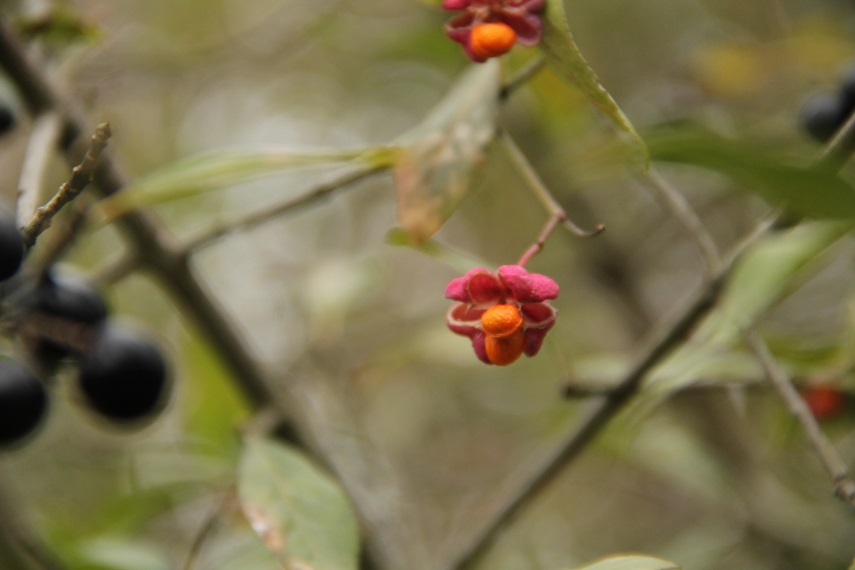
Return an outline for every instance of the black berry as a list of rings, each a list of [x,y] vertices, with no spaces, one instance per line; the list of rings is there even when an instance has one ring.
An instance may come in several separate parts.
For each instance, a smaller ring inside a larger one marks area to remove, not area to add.
[[[15,117],[12,111],[8,107],[4,105],[0,105],[0,135],[6,134],[8,132],[14,127],[15,123]]]
[[[16,274],[21,265],[23,258],[23,240],[14,218],[6,213],[0,213],[0,281],[5,280]]]
[[[79,362],[79,378],[81,391],[92,408],[103,416],[119,422],[133,421],[151,416],[162,407],[166,390],[167,376],[167,367],[161,352],[156,346],[133,331],[108,322],[102,329],[91,351]]]
[[[97,325],[105,319],[108,313],[107,307],[101,295],[97,289],[83,279],[69,275],[50,275],[37,287],[32,300],[32,310],[47,315],[78,323],[90,325]]]
[[[827,142],[842,125],[851,110],[846,107],[842,94],[828,93],[819,93],[810,98],[803,107],[801,113],[801,123],[810,136],[820,142]]]
[[[24,328],[27,332],[28,347],[34,359],[38,361],[45,373],[49,373],[65,358],[78,355],[88,349],[98,331],[108,315],[108,309],[98,290],[82,279],[74,276],[61,274],[47,276],[36,288],[25,302]]]
[[[30,371],[16,362],[9,360],[2,360],[0,364],[0,445],[6,445],[17,442],[34,431],[41,422],[46,412],[48,400],[47,394],[41,381]]]
[[[843,106],[847,110],[851,112],[855,107],[855,65],[852,65],[845,69],[841,76],[840,90],[840,94]]]

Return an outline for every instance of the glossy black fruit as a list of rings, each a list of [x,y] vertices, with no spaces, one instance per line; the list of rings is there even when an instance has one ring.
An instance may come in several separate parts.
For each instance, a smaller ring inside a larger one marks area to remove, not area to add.
[[[165,398],[167,379],[167,367],[159,348],[135,332],[109,322],[102,329],[92,351],[83,357],[79,364],[79,378],[81,391],[92,408],[103,416],[119,422],[137,420],[148,417],[159,411]]]
[[[4,105],[0,105],[0,135],[5,134],[13,128],[15,124],[15,117],[12,111],[8,107]]]
[[[34,431],[41,422],[46,412],[48,400],[46,392],[42,383],[34,374],[18,363],[10,360],[1,360],[0,365],[0,445],[6,445],[17,442]]]
[[[23,258],[23,240],[17,226],[16,220],[11,216],[5,213],[0,213],[0,281],[5,280],[16,274],[21,265]]]
[[[108,309],[98,290],[80,278],[64,274],[47,276],[36,288],[25,302],[26,306],[25,326],[28,331],[28,349],[47,374],[54,369],[62,359],[79,354],[87,349],[108,315]]]
[[[819,93],[810,98],[803,107],[801,113],[801,123],[810,136],[820,142],[828,142],[845,121],[851,109],[847,108],[842,95],[833,93]]]
[[[105,319],[108,313],[107,307],[101,295],[97,289],[83,279],[68,275],[50,275],[36,288],[31,303],[32,311],[78,323],[90,325],[97,325]]]

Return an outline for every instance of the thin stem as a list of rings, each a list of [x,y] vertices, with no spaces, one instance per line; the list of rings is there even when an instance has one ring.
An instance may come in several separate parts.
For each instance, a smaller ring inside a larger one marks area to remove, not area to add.
[[[765,342],[755,330],[746,334],[747,343],[760,362],[768,380],[786,403],[792,415],[801,426],[807,436],[810,443],[833,482],[837,496],[855,508],[855,483],[845,463],[825,436],[812,413],[787,374],[775,359]]]
[[[390,165],[379,165],[360,168],[347,173],[329,182],[317,186],[301,196],[268,207],[248,214],[207,230],[188,240],[184,245],[184,250],[189,254],[211,245],[224,236],[234,233],[254,228],[300,208],[309,206],[329,196],[338,191],[389,169]]]
[[[49,202],[36,210],[35,215],[21,231],[26,249],[31,248],[40,234],[50,227],[53,219],[63,207],[76,198],[88,185],[92,181],[97,163],[106,147],[111,134],[109,123],[102,123],[96,129],[90,140],[89,146],[81,162],[73,168],[70,178],[60,186],[59,190]]]
[[[548,220],[541,233],[534,244],[528,248],[521,257],[517,264],[524,267],[532,257],[540,252],[551,234],[560,222],[561,222],[565,219],[562,213],[554,213]]]
[[[532,192],[552,217],[559,217],[563,227],[575,235],[586,238],[593,237],[604,231],[606,226],[599,224],[592,230],[584,230],[570,220],[560,204],[543,182],[528,160],[507,132],[502,131],[499,135],[507,153]]]
[[[652,189],[654,194],[663,206],[685,229],[687,234],[699,251],[706,265],[708,274],[714,274],[718,271],[721,260],[720,252],[713,239],[696,213],[683,195],[674,188],[661,174],[655,167],[651,167],[642,173]]]
[[[546,58],[541,56],[527,62],[527,64],[515,73],[502,87],[499,93],[500,100],[507,100],[515,91],[526,83],[534,76],[546,66]]]
[[[185,570],[192,570],[206,542],[213,534],[217,528],[223,515],[231,509],[235,500],[235,489],[230,489],[225,492],[223,496],[213,507],[193,540],[182,568]]]

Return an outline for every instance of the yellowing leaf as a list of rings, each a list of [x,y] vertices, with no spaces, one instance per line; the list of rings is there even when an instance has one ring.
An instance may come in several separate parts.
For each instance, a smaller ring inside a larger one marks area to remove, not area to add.
[[[238,490],[241,507],[253,529],[276,556],[283,568],[305,570],[355,570],[358,566],[358,526],[347,497],[335,482],[296,450],[269,440],[251,438],[246,441],[246,448],[240,464]]]
[[[399,139],[402,148],[393,170],[393,177],[397,199],[397,214],[399,222],[415,243],[422,243],[433,235],[454,212],[471,186],[474,171],[483,162],[486,146],[494,139],[500,80],[499,64],[494,60],[480,65],[473,65],[422,123]]]
[[[570,30],[562,0],[547,0],[543,22],[543,35],[541,41],[541,48],[550,64],[565,80],[579,88],[587,97],[593,105],[609,118],[616,127],[628,135],[636,147],[642,163],[646,170],[649,161],[645,143],[611,95],[600,82],[596,74],[582,55]]]

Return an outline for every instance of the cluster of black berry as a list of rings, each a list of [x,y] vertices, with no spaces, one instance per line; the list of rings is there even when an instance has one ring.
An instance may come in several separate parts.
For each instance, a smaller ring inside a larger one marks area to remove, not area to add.
[[[855,65],[844,72],[839,88],[835,91],[816,93],[803,106],[801,114],[801,123],[810,136],[820,142],[827,142],[843,125],[847,119],[855,110]]]
[[[11,358],[0,360],[0,446],[18,443],[35,431],[45,417],[48,406],[48,393],[44,379],[51,377],[63,362],[72,362],[75,368],[79,393],[90,408],[108,420],[118,423],[137,423],[151,417],[162,407],[167,387],[167,366],[159,348],[138,333],[108,318],[107,306],[98,291],[83,280],[51,271],[41,277],[28,279],[19,272],[23,259],[23,242],[14,219],[4,214],[0,219],[0,279],[3,292],[3,314],[18,340],[29,366]]]

